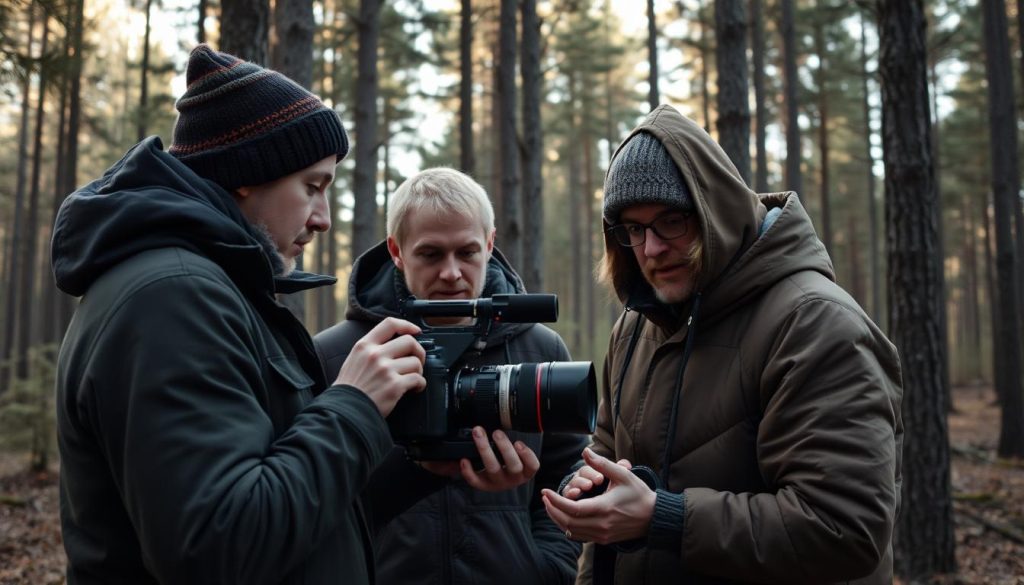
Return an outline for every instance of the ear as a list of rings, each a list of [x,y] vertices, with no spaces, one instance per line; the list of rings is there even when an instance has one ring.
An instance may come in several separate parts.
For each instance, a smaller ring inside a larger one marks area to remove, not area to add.
[[[392,236],[388,236],[386,242],[389,254],[399,271],[404,271],[404,263],[401,256],[401,251],[394,237]]]
[[[486,250],[488,259],[490,259],[493,251],[496,232],[496,228],[492,228],[486,242]]]
[[[252,194],[252,187],[248,186],[243,186],[235,189],[234,192],[239,198],[244,199]]]

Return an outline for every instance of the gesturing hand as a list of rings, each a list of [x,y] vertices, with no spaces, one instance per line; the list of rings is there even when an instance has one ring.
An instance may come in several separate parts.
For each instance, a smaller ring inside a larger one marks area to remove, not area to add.
[[[602,494],[592,498],[576,501],[548,489],[542,490],[542,496],[548,516],[573,540],[594,542],[604,544],[634,539],[646,535],[654,509],[656,494],[644,482],[630,471],[631,465],[625,460],[615,463],[595,453],[588,448],[584,450],[584,460],[591,470],[609,482],[607,490]]]
[[[365,393],[375,404],[382,415],[386,417],[405,393],[411,390],[422,390],[427,384],[422,374],[425,351],[413,335],[420,333],[419,327],[406,321],[394,318],[386,318],[355,344],[340,370],[335,383],[351,385]]]

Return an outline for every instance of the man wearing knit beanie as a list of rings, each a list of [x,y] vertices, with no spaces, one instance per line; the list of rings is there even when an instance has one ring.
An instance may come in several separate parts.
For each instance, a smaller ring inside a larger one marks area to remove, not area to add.
[[[900,501],[902,428],[900,367],[895,348],[849,295],[836,284],[832,264],[795,192],[757,194],[750,190],[724,151],[703,129],[668,106],[660,106],[630,134],[614,155],[606,177],[604,206],[605,248],[601,274],[626,307],[610,339],[595,435],[576,471],[566,477],[559,489],[541,492],[548,514],[567,537],[584,543],[577,584],[688,583],[892,583],[893,575],[891,536]]]
[[[280,74],[199,45],[189,57],[186,92],[177,103],[179,116],[168,152],[156,135],[140,142],[102,176],[68,196],[57,215],[51,246],[52,271],[59,288],[82,298],[59,355],[57,425],[62,466],[61,517],[69,583],[373,583],[372,545],[359,498],[373,470],[385,460],[393,445],[384,419],[405,392],[423,388],[423,349],[413,336],[420,328],[402,320],[386,319],[358,342],[333,382],[324,374],[306,329],[275,296],[335,283],[336,278],[293,271],[295,256],[331,222],[326,196],[338,161],[348,152],[348,140],[336,113],[307,91]],[[436,489],[396,477],[410,503]],[[394,502],[377,502],[367,494],[377,523],[402,510]],[[526,480],[496,470],[489,479],[495,490]],[[487,439],[479,439],[478,450],[490,454]]]

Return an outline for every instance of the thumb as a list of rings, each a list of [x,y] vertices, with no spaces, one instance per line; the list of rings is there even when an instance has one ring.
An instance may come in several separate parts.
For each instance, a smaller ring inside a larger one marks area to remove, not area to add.
[[[600,473],[610,479],[620,483],[627,480],[632,474],[630,470],[600,455],[586,447],[583,454],[587,464]]]

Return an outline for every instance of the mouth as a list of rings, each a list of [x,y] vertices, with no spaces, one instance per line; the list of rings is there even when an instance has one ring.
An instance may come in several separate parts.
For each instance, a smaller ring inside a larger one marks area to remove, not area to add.
[[[442,299],[464,298],[468,296],[467,291],[461,290],[457,290],[453,291],[435,291],[430,294],[428,298],[435,299]]]
[[[688,268],[688,263],[681,263],[660,267],[656,267],[652,269],[653,274],[659,277],[665,277],[674,275],[680,273]]]

